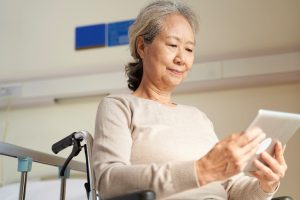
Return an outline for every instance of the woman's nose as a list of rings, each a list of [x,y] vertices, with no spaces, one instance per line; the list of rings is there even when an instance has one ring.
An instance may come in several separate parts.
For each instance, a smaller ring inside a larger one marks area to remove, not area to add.
[[[185,61],[183,53],[179,50],[178,53],[177,53],[175,58],[174,59],[174,63],[178,65],[184,65]]]

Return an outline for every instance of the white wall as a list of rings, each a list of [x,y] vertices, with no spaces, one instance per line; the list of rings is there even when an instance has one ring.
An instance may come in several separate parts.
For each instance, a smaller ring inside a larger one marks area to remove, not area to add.
[[[49,77],[89,74],[97,72],[123,70],[123,64],[128,62],[130,54],[127,46],[108,48],[98,48],[90,50],[75,51],[74,46],[75,27],[86,25],[111,22],[135,18],[141,7],[145,5],[148,0],[132,0],[128,1],[112,0],[91,0],[87,2],[83,0],[53,0],[49,1],[29,0],[0,0],[0,72],[0,82],[9,82],[19,80],[38,79]],[[222,60],[232,58],[266,55],[287,52],[300,51],[300,25],[299,21],[300,15],[299,9],[300,1],[296,0],[263,0],[240,1],[232,0],[222,1],[200,0],[186,0],[196,11],[200,19],[200,31],[197,37],[198,45],[196,52],[196,63],[211,60]]]
[[[214,123],[217,134],[222,138],[232,133],[241,131],[250,123],[259,108],[273,109],[283,111],[300,113],[300,83],[295,84],[279,85],[238,89],[182,94],[176,94],[173,99],[179,103],[193,105],[206,112]],[[58,104],[49,106],[5,111],[0,111],[0,121],[7,121],[7,132],[6,141],[11,143],[49,153],[51,153],[51,145],[60,138],[74,131],[85,129],[93,133],[96,110],[101,97],[95,97],[73,100],[65,100]],[[278,195],[288,194],[292,196],[296,199],[300,199],[300,194],[298,188],[300,173],[300,157],[296,156],[295,152],[300,152],[300,131],[299,131],[288,144],[285,155],[289,168],[285,178],[282,182],[279,190]],[[2,172],[0,179],[5,182],[15,181],[19,179],[19,175],[16,171],[16,163],[14,159],[5,159],[3,163]],[[56,169],[34,165],[30,178],[39,176],[45,172],[55,175]],[[80,160],[84,160],[81,156]],[[66,155],[66,152],[61,155]]]
[[[131,19],[135,18],[139,9],[144,5],[145,1],[136,0],[129,4],[125,1],[97,0],[84,1],[78,0],[74,0],[61,1],[57,0],[49,1],[41,1],[31,0],[27,1],[13,0],[5,0],[0,2],[0,24],[2,28],[0,30],[0,40],[1,44],[0,53],[0,67],[1,65],[0,81],[22,80],[22,79],[69,75],[76,74],[110,71],[122,68],[122,61],[129,60],[130,55],[127,46],[116,48],[98,48],[87,51],[75,51],[75,27],[80,26],[112,22]]]

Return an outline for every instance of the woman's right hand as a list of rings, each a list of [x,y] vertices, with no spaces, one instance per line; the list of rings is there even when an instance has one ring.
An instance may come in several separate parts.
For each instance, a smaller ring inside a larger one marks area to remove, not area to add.
[[[196,166],[198,178],[200,185],[204,185],[214,181],[219,181],[224,180],[228,178],[241,172],[246,166],[249,160],[255,153],[257,149],[258,145],[265,137],[265,132],[264,134],[260,128],[254,128],[239,134],[234,134],[218,142],[205,156],[200,159],[196,161]]]

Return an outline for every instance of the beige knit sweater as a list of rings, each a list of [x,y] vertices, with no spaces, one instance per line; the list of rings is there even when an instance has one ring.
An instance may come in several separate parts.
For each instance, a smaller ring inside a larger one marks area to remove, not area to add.
[[[223,199],[252,199],[271,199],[273,194],[264,193],[260,188],[257,180],[253,178],[240,174],[224,182],[216,182],[203,186],[199,186],[196,176],[195,165],[195,161],[205,155],[215,144],[218,140],[214,132],[212,124],[205,114],[194,107],[181,105],[180,104],[173,108],[168,107],[155,101],[136,97],[130,94],[106,96],[100,104],[97,114],[92,158],[94,163],[94,168],[96,175],[96,180],[102,199],[140,190],[149,189],[156,191],[157,199]]]

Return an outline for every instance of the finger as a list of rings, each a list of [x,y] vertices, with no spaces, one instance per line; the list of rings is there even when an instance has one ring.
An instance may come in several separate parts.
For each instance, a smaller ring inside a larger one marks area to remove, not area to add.
[[[248,161],[252,158],[256,151],[258,145],[265,136],[261,129],[257,128],[253,128],[248,132],[246,132],[238,134],[234,134],[227,138],[226,141],[228,142],[225,154],[227,158],[228,162],[232,162],[234,167],[238,169],[242,169],[246,166]],[[247,141],[244,146],[240,146],[240,144],[242,144]]]
[[[280,163],[278,164],[282,165],[286,164],[285,161],[283,154],[284,149],[283,148],[281,142],[278,141],[276,144],[275,149],[275,159]]]
[[[255,177],[259,179],[259,176],[257,172],[255,171],[251,171],[250,174]]]
[[[254,148],[245,153],[241,156],[240,164],[242,167],[242,168],[246,167],[250,159],[251,160],[255,154],[257,150],[257,148]]]
[[[283,172],[282,171],[281,166],[276,159],[272,157],[269,153],[265,152],[264,151],[261,155],[262,160],[264,161],[273,172],[281,176],[283,176]]]
[[[254,160],[254,163],[257,168],[262,174],[260,177],[263,177],[265,179],[274,181],[278,181],[279,179],[279,177],[268,167],[258,160]],[[256,174],[258,174],[257,172]]]
[[[250,129],[245,132],[241,133],[239,139],[238,137],[237,142],[239,146],[243,146],[247,144],[251,141],[254,140],[262,134],[263,134],[263,132],[260,128],[256,127]]]
[[[255,154],[257,150],[257,146],[255,147],[254,147],[248,150],[249,149],[245,150],[245,151],[242,156],[243,159],[242,160],[247,164],[250,159],[253,158],[253,157]]]
[[[244,146],[241,150],[243,151],[244,156],[248,157],[248,156],[252,157],[256,152],[259,144],[264,138],[265,140],[266,135],[263,133],[261,134],[253,140],[252,141],[245,145]]]
[[[251,171],[250,174],[260,180],[263,179],[263,174],[258,172],[259,171]]]
[[[240,162],[239,162],[242,167],[244,167],[248,164],[249,160],[253,158],[253,157],[257,151],[258,147],[258,144],[265,138],[265,134],[261,134],[256,138],[246,145],[239,150],[241,159],[240,158]]]
[[[277,144],[280,146],[276,148],[275,151],[275,157],[280,165],[280,169],[281,173],[279,175],[282,177],[284,177],[285,173],[287,169],[287,166],[283,153],[285,146],[282,148],[282,144],[281,143]],[[281,151],[281,152],[278,151],[282,150]]]

